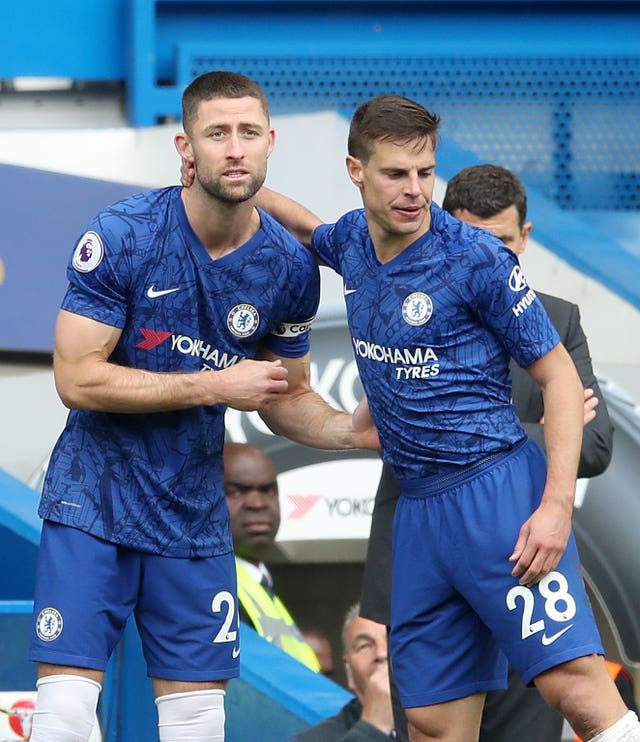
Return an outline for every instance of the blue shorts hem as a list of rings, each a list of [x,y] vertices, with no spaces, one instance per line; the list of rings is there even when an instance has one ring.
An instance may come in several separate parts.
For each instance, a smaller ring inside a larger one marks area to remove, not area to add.
[[[565,651],[557,655],[545,658],[521,673],[522,682],[526,685],[530,685],[537,676],[546,671],[566,662],[586,656],[594,654],[604,655],[604,650],[601,644],[592,643],[581,647],[576,647]]]
[[[104,659],[100,659],[84,656],[80,656],[67,653],[58,652],[49,649],[37,647],[33,648],[29,651],[29,659],[34,662],[44,663],[89,669],[92,669],[103,672],[106,670],[107,663]]]
[[[505,677],[502,679],[489,679],[485,681],[479,681],[475,683],[462,685],[437,691],[429,691],[422,693],[400,694],[403,708],[409,708],[429,706],[451,701],[478,693],[486,692],[496,690],[505,690],[507,687],[507,681]]]
[[[233,679],[240,676],[240,669],[237,665],[232,667],[202,670],[188,670],[182,669],[178,670],[169,668],[149,667],[147,671],[147,677],[173,681],[196,682],[220,682]]]

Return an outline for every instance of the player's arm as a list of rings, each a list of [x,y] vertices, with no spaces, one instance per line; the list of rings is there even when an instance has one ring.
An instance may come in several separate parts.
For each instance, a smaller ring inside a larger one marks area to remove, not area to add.
[[[310,358],[309,354],[299,358],[285,358],[263,348],[260,353],[260,358],[272,361],[280,360],[288,372],[289,387],[288,393],[273,400],[260,413],[265,422],[274,433],[287,437],[301,444],[316,448],[328,450],[343,450],[356,448],[379,449],[378,435],[370,416],[365,398],[353,414],[342,412],[331,407],[310,386]]]
[[[259,409],[287,391],[287,371],[279,361],[267,363],[250,360],[244,360],[224,370],[183,373],[162,373],[121,366],[109,360],[121,334],[120,329],[62,309],[57,318],[54,348],[54,375],[57,390],[63,403],[70,409],[87,409],[121,413],[145,413],[178,410],[200,405],[224,404],[243,410]]]
[[[520,577],[520,583],[530,585],[538,581],[556,567],[566,547],[570,532],[575,490],[576,475],[582,437],[583,419],[583,388],[572,360],[561,343],[527,369],[542,388],[545,413],[545,444],[547,455],[547,478],[540,506],[523,525],[510,560],[515,562],[513,574]]]
[[[313,232],[322,222],[318,217],[305,207],[292,199],[263,186],[258,193],[256,200],[257,205],[276,219],[304,245],[310,246]]]

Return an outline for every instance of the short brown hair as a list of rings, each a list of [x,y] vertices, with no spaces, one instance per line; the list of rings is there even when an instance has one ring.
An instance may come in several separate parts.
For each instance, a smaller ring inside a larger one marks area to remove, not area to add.
[[[203,74],[193,80],[187,87],[182,96],[182,107],[183,125],[186,132],[196,119],[198,106],[201,102],[219,98],[232,98],[253,97],[259,101],[267,118],[269,119],[269,112],[268,103],[264,92],[257,83],[245,76],[237,73],[226,71],[213,71]]]
[[[436,148],[438,141],[438,128],[440,120],[438,115],[430,112],[420,104],[410,99],[396,95],[380,95],[369,100],[359,106],[352,117],[348,140],[348,153],[366,164],[372,155],[376,142],[388,140],[401,143],[423,142],[423,147],[429,141]]]
[[[527,198],[525,188],[516,175],[506,168],[491,164],[480,164],[465,168],[449,180],[441,208],[450,213],[459,210],[464,210],[483,219],[491,218],[513,205],[517,209],[520,228],[524,225],[527,215]]]

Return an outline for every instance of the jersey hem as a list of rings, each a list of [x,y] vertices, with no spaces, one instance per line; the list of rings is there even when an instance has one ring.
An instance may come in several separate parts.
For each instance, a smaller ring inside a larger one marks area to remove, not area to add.
[[[104,533],[103,529],[90,528],[64,519],[56,518],[54,513],[46,514],[39,513],[40,519],[79,530],[89,535],[114,545],[136,551],[163,557],[174,558],[196,559],[223,556],[233,552],[232,545],[222,547],[218,550],[210,548],[192,548],[172,549],[164,551],[154,550],[148,545],[142,545],[108,537]]]

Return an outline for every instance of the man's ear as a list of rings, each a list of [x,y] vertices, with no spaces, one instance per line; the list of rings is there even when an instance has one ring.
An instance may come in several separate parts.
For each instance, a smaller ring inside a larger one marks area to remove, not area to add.
[[[269,140],[269,144],[268,149],[267,158],[269,158],[275,147],[276,133],[274,129],[270,127],[268,134]]]
[[[533,227],[533,223],[530,221],[524,223],[522,227],[520,232],[523,248],[525,248]]]
[[[189,137],[184,132],[180,132],[174,136],[174,144],[177,151],[181,158],[192,165],[195,162]]]
[[[356,187],[362,188],[362,166],[360,160],[350,155],[346,156],[346,164],[349,177]]]
[[[347,658],[345,656],[343,659],[346,678],[347,680],[347,685],[350,690],[354,691],[353,677],[350,664]]]

